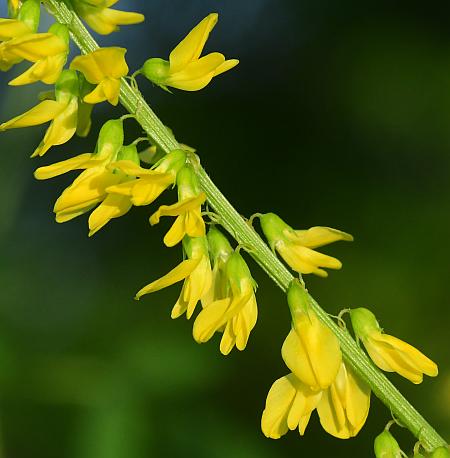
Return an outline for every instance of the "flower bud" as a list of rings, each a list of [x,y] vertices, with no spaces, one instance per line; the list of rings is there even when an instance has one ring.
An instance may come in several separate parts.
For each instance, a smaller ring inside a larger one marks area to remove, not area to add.
[[[39,26],[40,18],[40,0],[27,0],[21,5],[18,15],[18,19],[26,24],[32,32],[37,32]]]
[[[376,458],[401,458],[402,452],[400,448],[398,443],[392,435],[388,430],[385,430],[375,438],[374,445],[374,450]]]

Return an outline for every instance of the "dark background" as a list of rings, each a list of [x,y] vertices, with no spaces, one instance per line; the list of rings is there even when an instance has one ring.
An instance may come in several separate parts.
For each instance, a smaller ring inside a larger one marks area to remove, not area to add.
[[[346,230],[356,236],[353,244],[338,244],[323,249],[342,260],[345,268],[326,279],[306,277],[309,289],[327,311],[335,315],[344,307],[366,306],[374,310],[386,331],[415,345],[440,364],[440,376],[415,386],[395,375],[389,376],[407,397],[445,437],[450,432],[450,378],[448,348],[449,266],[450,254],[450,7],[437,2],[371,2],[311,0],[121,1],[116,7],[145,12],[147,21],[99,41],[128,47],[127,61],[133,71],[148,57],[165,57],[191,27],[213,10],[221,16],[206,49],[241,59],[241,64],[200,92],[167,94],[143,80],[139,84],[151,106],[181,141],[197,148],[203,163],[219,187],[243,215],[274,210],[296,228],[324,225]],[[259,319],[246,350],[223,357],[218,350],[218,336],[205,345],[196,345],[191,336],[191,321],[170,319],[170,310],[179,293],[178,285],[135,302],[132,295],[142,286],[167,272],[180,261],[180,248],[166,249],[161,242],[170,219],[151,229],[146,219],[154,208],[136,208],[88,240],[85,216],[63,225],[53,222],[52,204],[73,175],[39,183],[32,178],[34,168],[92,150],[101,122],[124,113],[105,104],[97,107],[91,136],[51,150],[43,159],[28,159],[46,129],[39,126],[0,134],[0,410],[3,457],[88,458],[195,457],[274,458],[293,456],[371,456],[373,439],[391,417],[389,411],[374,397],[366,426],[354,440],[341,441],[324,433],[314,413],[303,439],[294,431],[276,441],[264,438],[259,425],[267,391],[275,379],[287,373],[279,351],[290,324],[284,296],[249,258],[250,268],[259,285]],[[42,84],[9,89],[6,82],[27,67],[25,63],[0,78],[0,113],[2,122],[32,107]],[[408,452],[415,440],[409,433],[394,427],[393,432]],[[131,119],[126,122],[127,142],[141,134]],[[171,203],[174,197],[168,193],[158,203]],[[43,31],[50,21],[43,18]]]

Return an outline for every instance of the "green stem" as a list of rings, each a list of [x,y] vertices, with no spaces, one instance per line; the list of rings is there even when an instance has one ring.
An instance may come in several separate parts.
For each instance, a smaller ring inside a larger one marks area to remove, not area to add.
[[[375,365],[369,359],[346,330],[341,329],[317,303],[311,296],[313,307],[320,318],[338,337],[345,360],[353,369],[357,375],[369,385],[376,396],[388,407],[398,420],[416,436],[428,451],[447,443],[403,396]],[[278,259],[252,227],[245,221],[215,185],[201,165],[194,163],[201,185],[207,195],[209,203],[218,215],[223,226],[249,253],[276,284],[285,292],[294,277]],[[148,105],[139,92],[131,87],[126,80],[122,79],[120,98],[121,104],[131,113],[135,114],[136,119],[154,143],[167,153],[180,147],[178,143]],[[46,0],[42,1],[57,21],[68,26],[73,39],[84,54],[98,49],[98,45],[82,23],[67,1]]]

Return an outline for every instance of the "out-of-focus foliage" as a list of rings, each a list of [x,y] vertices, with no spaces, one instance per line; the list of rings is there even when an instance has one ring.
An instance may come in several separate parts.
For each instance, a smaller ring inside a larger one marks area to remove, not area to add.
[[[415,345],[440,365],[440,376],[417,387],[395,375],[390,376],[418,409],[447,437],[450,431],[450,375],[448,349],[450,191],[450,8],[446,3],[385,2],[260,0],[122,2],[121,9],[144,12],[147,22],[100,39],[103,44],[127,47],[129,68],[137,68],[150,56],[166,55],[195,22],[216,9],[222,18],[206,48],[240,58],[240,65],[226,77],[218,78],[200,93],[163,93],[141,80],[141,89],[155,110],[183,142],[196,147],[208,172],[242,214],[274,211],[298,229],[321,225],[342,228],[355,236],[355,243],[332,246],[324,250],[343,261],[343,271],[331,272],[328,280],[308,278],[309,289],[325,309],[334,314],[344,307],[369,306],[391,333]],[[286,374],[279,350],[291,323],[285,297],[250,260],[251,271],[259,285],[259,320],[245,352],[234,352],[225,358],[218,352],[218,336],[200,347],[191,337],[191,324],[168,316],[180,290],[174,287],[133,302],[133,293],[180,261],[179,250],[163,248],[162,238],[171,224],[168,220],[151,229],[147,218],[155,206],[135,209],[88,240],[86,217],[61,226],[53,222],[52,204],[70,177],[40,183],[31,178],[34,168],[91,150],[101,124],[112,114],[110,105],[96,107],[91,136],[52,150],[44,159],[28,159],[44,132],[40,127],[0,135],[0,413],[3,456],[44,458],[237,457],[277,458],[287,456],[369,456],[374,438],[389,420],[389,412],[375,399],[366,425],[355,439],[340,442],[323,432],[314,414],[304,438],[294,432],[275,442],[264,437],[259,426],[266,395],[273,380]],[[7,88],[7,81],[25,69],[19,66],[10,75],[1,74],[0,121],[5,121],[33,105],[35,94],[46,86]],[[414,440],[408,433],[395,433],[405,451]],[[128,120],[127,141],[141,134]],[[7,13],[3,2],[0,16]]]

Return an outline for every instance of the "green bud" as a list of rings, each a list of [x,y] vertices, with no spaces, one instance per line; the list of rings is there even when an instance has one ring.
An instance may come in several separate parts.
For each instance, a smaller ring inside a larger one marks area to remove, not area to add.
[[[26,24],[30,28],[33,33],[37,32],[39,26],[40,18],[40,0],[27,0],[21,5],[18,15],[18,19]]]
[[[218,258],[225,260],[233,253],[233,249],[228,240],[216,227],[212,226],[209,230],[207,236],[209,247],[210,254],[212,259],[215,265]]]
[[[376,458],[401,458],[401,450],[398,443],[389,431],[385,430],[375,438],[374,445],[374,450]]]
[[[182,149],[178,149],[172,151],[160,159],[156,164],[155,170],[163,173],[172,172],[176,175],[182,169],[186,162],[186,154]]]
[[[293,317],[297,314],[307,312],[310,306],[310,302],[309,297],[307,292],[303,286],[299,281],[295,279],[291,283],[288,290],[287,294],[287,298],[290,309]]]
[[[450,452],[448,447],[446,446],[442,446],[437,448],[431,453],[430,458],[450,458]]]
[[[200,185],[197,177],[191,165],[186,164],[177,172],[177,180],[178,192],[179,200],[183,200],[189,198],[197,196],[201,191]]]
[[[139,155],[135,144],[129,144],[131,145],[126,145],[122,146],[118,153],[117,158],[118,162],[120,160],[126,160],[131,161],[139,165],[140,163]]]
[[[79,93],[79,86],[78,77],[76,71],[72,70],[63,70],[55,85],[55,97],[56,101],[66,103],[73,97],[78,97]]]
[[[111,160],[115,160],[120,149],[123,145],[124,137],[123,122],[119,118],[114,120],[109,120],[104,124],[100,130],[96,148],[96,153],[101,156],[108,158]]]
[[[275,248],[275,246],[278,241],[284,238],[283,232],[288,231],[293,231],[293,229],[288,225],[277,215],[273,213],[268,213],[260,216],[260,223],[265,236],[268,241],[271,248],[273,251]]]
[[[170,63],[164,59],[158,58],[149,58],[144,64],[141,70],[141,72],[144,76],[155,84],[164,86],[164,84],[169,74],[170,67]]]
[[[375,316],[371,311],[365,308],[350,309],[350,316],[353,328],[355,333],[359,338],[363,339],[369,334],[374,331],[380,331],[381,329]]]
[[[58,23],[54,23],[49,29],[48,32],[53,34],[57,36],[62,40],[63,40],[67,47],[67,52],[69,52],[69,48],[70,40],[69,31],[67,26],[63,24]]]

